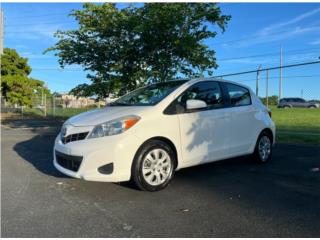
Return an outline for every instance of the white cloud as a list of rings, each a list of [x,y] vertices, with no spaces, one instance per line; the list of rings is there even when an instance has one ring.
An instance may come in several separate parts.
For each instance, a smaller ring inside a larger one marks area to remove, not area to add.
[[[279,62],[279,55],[276,55],[272,56],[268,56],[270,57],[265,56],[257,57],[252,57],[237,59],[230,59],[219,62],[219,58],[217,63],[221,63],[242,64],[246,65],[250,64],[254,64],[258,65],[261,64],[265,64],[269,65],[272,64],[278,64]],[[312,53],[299,53],[292,56],[288,55],[286,55],[286,52],[284,52],[285,60],[286,63],[294,63],[304,61],[311,61],[317,59],[318,55],[318,54],[314,52]]]
[[[311,45],[320,45],[320,39],[316,40],[315,40],[309,43]]]
[[[246,39],[237,43],[229,45],[232,47],[245,47],[265,43],[287,39],[299,35],[309,33],[316,33],[320,32],[320,26],[317,21],[312,23],[307,26],[298,26],[300,25],[290,26],[297,23],[303,20],[319,13],[320,13],[320,7],[313,10],[302,14],[297,16],[290,20],[280,22],[267,26],[253,34]]]
[[[280,23],[273,24],[261,30],[260,34],[262,35],[266,35],[284,27],[297,23],[320,12],[320,7],[313,10],[307,12],[295,17],[294,18],[287,21],[279,22]]]
[[[229,46],[240,47],[245,47],[259,44],[271,42],[278,41],[294,37],[298,35],[302,35],[302,34],[318,32],[320,31],[320,26],[306,27],[301,27],[297,26],[297,27],[281,32],[274,33],[269,35],[265,35],[257,34],[253,35],[250,39],[241,41],[236,44],[233,44]]]
[[[58,29],[62,29],[62,25],[60,24],[54,25],[39,23],[24,28],[23,30],[20,29],[16,31],[17,30],[9,30],[5,32],[5,36],[8,38],[30,39],[31,40],[41,39],[45,38],[45,40],[54,40],[54,34]]]
[[[55,60],[58,58],[56,57],[55,56],[51,54],[52,55],[47,54],[45,55],[41,53],[37,53],[28,51],[23,51],[19,53],[21,54],[20,55],[25,58],[32,59],[50,59]]]

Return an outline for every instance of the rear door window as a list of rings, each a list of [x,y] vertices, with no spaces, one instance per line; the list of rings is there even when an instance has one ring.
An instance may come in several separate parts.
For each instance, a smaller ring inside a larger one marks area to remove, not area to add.
[[[250,93],[248,89],[244,87],[229,83],[224,83],[225,86],[228,94],[229,96],[229,103],[232,107],[241,106],[246,106],[251,104],[251,100]]]

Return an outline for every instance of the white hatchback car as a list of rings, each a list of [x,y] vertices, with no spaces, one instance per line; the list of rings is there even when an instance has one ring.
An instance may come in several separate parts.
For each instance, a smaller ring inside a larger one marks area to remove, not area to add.
[[[170,81],[151,85],[136,90],[122,97],[102,109],[98,109],[82,113],[67,120],[61,130],[55,141],[54,152],[54,166],[64,174],[74,177],[93,181],[116,182],[132,180],[141,190],[156,191],[162,189],[168,185],[176,170],[197,165],[239,156],[252,154],[256,160],[263,163],[271,159],[272,147],[275,141],[275,126],[267,109],[248,87],[233,82],[212,79],[208,80],[195,79]]]

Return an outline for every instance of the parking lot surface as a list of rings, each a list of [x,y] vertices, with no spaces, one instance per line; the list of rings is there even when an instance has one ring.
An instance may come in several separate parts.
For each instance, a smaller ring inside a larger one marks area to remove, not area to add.
[[[245,157],[228,160],[185,169],[177,172],[171,184],[167,189],[153,193],[139,191],[129,184],[89,182],[70,178],[58,172],[52,165],[52,151],[54,139],[60,126],[61,122],[40,121],[28,121],[6,122],[1,129],[1,237],[320,237],[320,148],[311,146],[276,144],[272,161],[267,164],[260,165]]]

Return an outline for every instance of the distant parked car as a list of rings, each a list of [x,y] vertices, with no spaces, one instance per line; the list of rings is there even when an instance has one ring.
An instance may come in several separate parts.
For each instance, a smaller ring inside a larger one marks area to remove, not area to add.
[[[291,108],[295,107],[302,108],[319,108],[320,104],[315,101],[307,101],[301,98],[285,98],[281,99],[278,105],[278,108]]]

